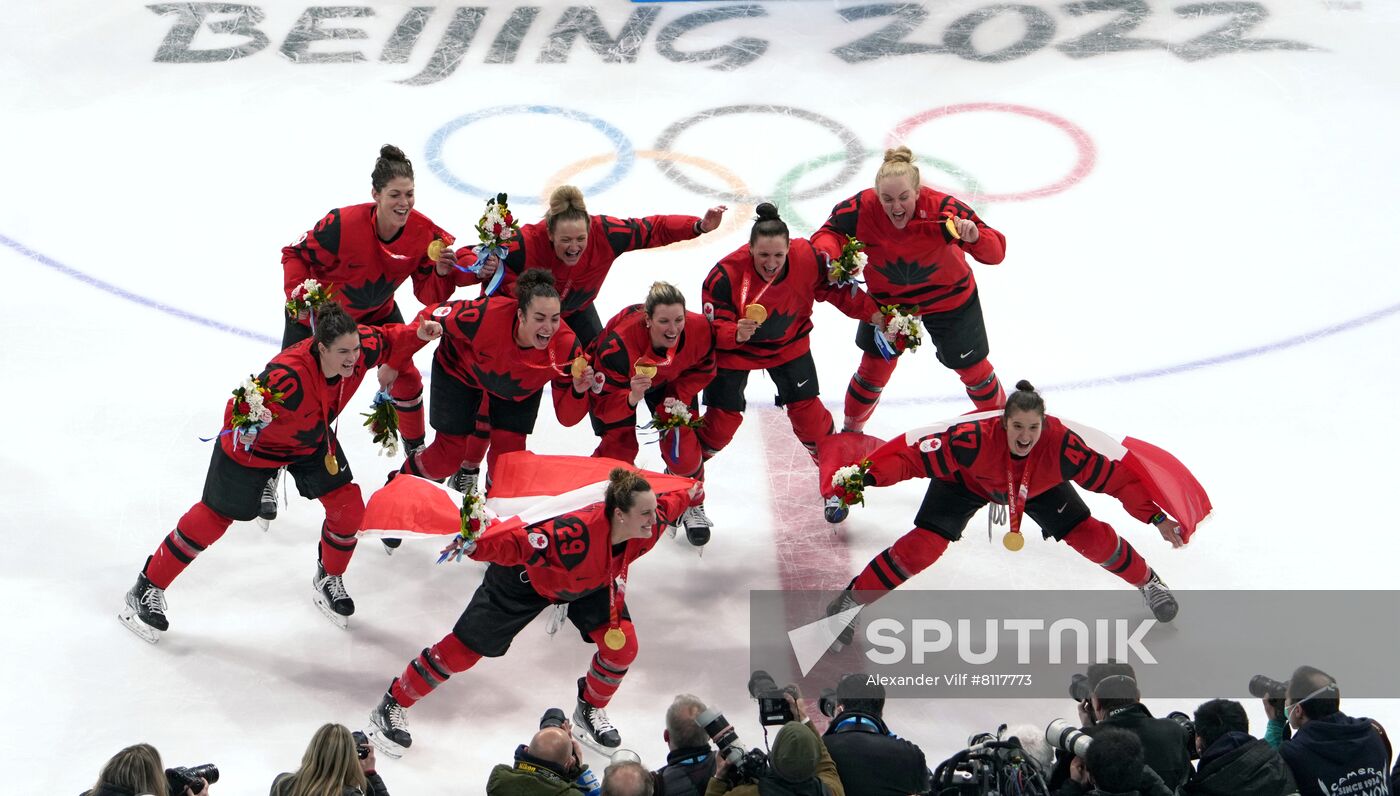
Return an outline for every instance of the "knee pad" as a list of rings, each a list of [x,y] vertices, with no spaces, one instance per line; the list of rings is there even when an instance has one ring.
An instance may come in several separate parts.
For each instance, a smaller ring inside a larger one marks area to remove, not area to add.
[[[608,629],[606,626],[595,629],[589,636],[598,647],[598,655],[600,660],[604,662],[613,673],[624,673],[637,656],[639,649],[639,643],[634,625],[630,620],[622,619],[618,628],[625,634],[625,641],[623,647],[617,650],[609,649],[604,642],[604,636]]]
[[[729,445],[743,421],[742,413],[730,410],[708,407],[704,414],[705,423],[697,431],[700,442],[710,456]]]

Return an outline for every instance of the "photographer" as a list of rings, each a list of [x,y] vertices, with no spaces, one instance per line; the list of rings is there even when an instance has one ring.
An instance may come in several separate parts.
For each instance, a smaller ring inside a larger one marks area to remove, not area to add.
[[[654,788],[651,773],[637,760],[625,760],[618,762],[613,762],[605,768],[600,796],[654,796]]]
[[[210,778],[194,777],[194,785],[185,784],[180,774],[192,770],[177,768],[167,772],[163,767],[159,752],[150,744],[139,744],[122,749],[105,764],[95,784],[83,796],[204,796],[210,792],[209,783],[218,780],[217,770],[211,766],[200,766],[192,771],[196,773],[207,771],[211,773]],[[179,790],[173,789],[169,783],[173,781],[182,782]]]
[[[353,733],[343,725],[328,723],[318,729],[305,750],[300,768],[296,772],[279,774],[271,785],[270,796],[289,796],[306,793],[336,793],[342,796],[390,796],[386,786],[375,770],[376,760],[372,748],[364,734]]]
[[[561,709],[551,708],[542,717],[539,730],[527,745],[520,745],[515,752],[513,765],[499,764],[492,769],[485,792],[489,796],[584,796],[589,788],[581,783],[596,780],[583,762],[581,749],[571,735],[571,729]]]
[[[1194,712],[1196,743],[1200,756],[1196,771],[1178,791],[1179,796],[1287,796],[1298,792],[1290,771],[1278,753],[1267,742],[1248,735],[1248,719],[1243,706],[1233,700],[1215,699],[1202,704]]]
[[[666,765],[652,774],[656,796],[697,796],[705,791],[707,781],[715,774],[716,758],[704,728],[696,721],[697,717],[706,710],[705,704],[692,694],[677,695],[666,713],[663,737],[669,748]]]
[[[833,720],[822,738],[835,765],[848,796],[905,796],[927,792],[929,785],[929,774],[923,752],[915,744],[894,736],[882,720],[885,691],[878,683],[871,684],[866,673],[847,674],[838,684],[833,696],[823,695],[822,708]]]
[[[1290,740],[1283,742],[1278,751],[1290,770],[1302,796],[1321,796],[1332,793],[1387,793],[1386,773],[1390,762],[1390,749],[1383,730],[1372,719],[1348,717],[1340,711],[1340,690],[1335,680],[1321,670],[1303,665],[1295,671],[1288,685],[1282,715],[1265,699],[1265,707],[1271,726],[1266,738],[1278,736],[1282,731],[1281,722],[1286,720],[1296,732]]]
[[[724,758],[718,761],[714,778],[710,780],[705,796],[719,796],[726,793],[743,796],[846,796],[836,768],[820,736],[806,715],[799,698],[789,689],[784,696],[795,719],[782,726],[774,740],[770,756],[771,764],[767,772],[754,782],[746,782],[732,788],[724,778],[729,764]]]
[[[1135,734],[1127,730],[1113,727],[1104,727],[1093,738],[1082,761],[1076,756],[1071,769],[1071,777],[1058,792],[1060,796],[1171,796],[1172,792],[1146,763],[1144,746]]]
[[[1091,693],[1079,706],[1079,715],[1085,734],[1096,739],[1104,728],[1113,727],[1127,730],[1139,738],[1147,764],[1172,791],[1185,782],[1191,770],[1186,731],[1171,719],[1155,718],[1140,701],[1140,693],[1133,669],[1128,663],[1110,663],[1090,665],[1086,679],[1073,684],[1072,693],[1079,687],[1087,687]],[[1052,789],[1060,787],[1068,775],[1069,757],[1062,754],[1050,783]]]

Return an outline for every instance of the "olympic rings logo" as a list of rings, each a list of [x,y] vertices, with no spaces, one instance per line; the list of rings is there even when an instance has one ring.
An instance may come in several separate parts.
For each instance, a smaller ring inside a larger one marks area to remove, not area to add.
[[[639,150],[622,130],[599,117],[576,109],[545,105],[513,105],[484,108],[452,119],[432,134],[425,149],[428,167],[451,188],[477,197],[494,196],[501,188],[476,185],[459,178],[444,162],[444,150],[453,135],[481,120],[503,116],[532,114],[554,116],[588,125],[611,142],[614,152],[587,157],[565,165],[549,178],[544,195],[555,186],[569,182],[579,173],[611,163],[611,167],[598,181],[582,188],[586,197],[609,190],[624,180],[640,160],[651,160],[668,180],[697,195],[746,207],[768,200],[782,207],[785,219],[795,228],[807,227],[790,209],[793,202],[819,197],[847,186],[869,159],[881,156],[882,150],[864,146],[855,132],[839,121],[809,110],[784,105],[740,104],[704,109],[666,126],[651,148]],[[707,159],[675,152],[671,147],[682,134],[714,118],[748,114],[781,116],[813,123],[835,137],[835,151],[795,165],[781,176],[770,195],[756,194],[733,170]],[[1070,138],[1077,160],[1065,175],[1043,186],[1012,192],[986,193],[978,181],[955,163],[921,154],[918,163],[933,166],[960,181],[959,190],[936,186],[972,204],[1025,201],[1061,193],[1085,178],[1096,165],[1096,147],[1086,131],[1060,116],[1028,106],[1000,103],[968,103],[933,108],[903,119],[885,137],[885,146],[902,144],[915,129],[958,114],[987,113],[1010,114],[1042,123]],[[842,164],[835,176],[813,187],[797,190],[798,183],[808,173],[836,163]],[[718,188],[696,181],[680,168],[683,164],[716,176],[725,186]],[[514,204],[544,205],[544,199],[535,199],[532,192],[506,188]],[[746,213],[735,212],[726,221],[727,228],[747,224]]]

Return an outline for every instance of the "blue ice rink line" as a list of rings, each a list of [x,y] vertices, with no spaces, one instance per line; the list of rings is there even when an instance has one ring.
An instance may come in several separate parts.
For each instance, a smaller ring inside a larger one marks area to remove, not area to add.
[[[1093,378],[1046,385],[1041,388],[1048,392],[1075,390],[1148,380],[1247,359],[1293,348],[1368,325],[1400,312],[1400,302],[1369,313],[1315,330],[1246,349],[1161,367],[1131,372],[1117,376]],[[280,346],[280,339],[225,324],[132,292],[61,263],[0,233],[0,244],[31,260],[87,285],[131,302],[186,321],[273,346]],[[965,392],[954,395],[928,396],[883,401],[887,405],[905,406],[932,403],[967,402]]]

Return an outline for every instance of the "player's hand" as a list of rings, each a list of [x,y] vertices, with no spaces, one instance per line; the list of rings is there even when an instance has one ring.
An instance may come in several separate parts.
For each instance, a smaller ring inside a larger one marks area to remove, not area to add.
[[[441,337],[443,333],[443,327],[439,322],[425,319],[418,324],[417,335],[420,340],[427,342]]]
[[[489,254],[481,266],[478,276],[483,283],[489,282],[501,265],[501,259],[495,254]]]
[[[377,378],[381,391],[387,392],[400,373],[395,369],[387,365],[380,365],[377,371]],[[422,334],[420,325],[420,338]]]
[[[436,272],[438,276],[445,277],[449,275],[458,266],[458,262],[455,251],[449,248],[444,248],[436,263]]]
[[[592,386],[594,379],[595,371],[589,364],[579,376],[572,376],[572,383],[574,392],[582,394],[587,392]]]
[[[885,319],[884,313],[877,310],[870,318],[869,322],[876,328],[877,332],[882,332],[884,327]]]
[[[1086,768],[1081,758],[1076,756],[1071,759],[1069,776],[1074,781],[1080,785],[1086,787],[1090,786],[1090,779]]]
[[[652,378],[634,373],[630,383],[629,402],[634,407],[638,405],[647,392],[651,389],[652,383]]]
[[[710,232],[716,229],[722,221],[723,215],[729,208],[725,205],[717,205],[707,210],[704,216],[699,223],[702,233]]]
[[[958,231],[959,236],[964,243],[973,244],[979,240],[980,236],[980,232],[975,222],[969,219],[959,218],[954,218],[953,221]]]
[[[251,448],[255,441],[258,433],[258,429],[254,428],[252,429],[239,431],[237,434],[238,443],[242,445],[247,449]]]
[[[309,322],[309,320],[311,315],[309,307],[303,307],[298,311],[297,316],[298,322]]]
[[[1155,525],[1161,536],[1172,545],[1173,548],[1180,548],[1185,546],[1186,542],[1182,537],[1181,529],[1179,523],[1169,517],[1164,517],[1163,520]]]
[[[744,318],[737,321],[736,342],[741,343],[747,342],[754,334],[757,330],[760,324],[759,322],[748,318]]]

